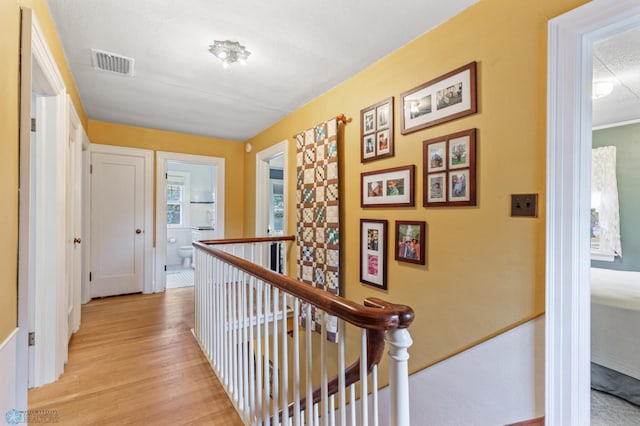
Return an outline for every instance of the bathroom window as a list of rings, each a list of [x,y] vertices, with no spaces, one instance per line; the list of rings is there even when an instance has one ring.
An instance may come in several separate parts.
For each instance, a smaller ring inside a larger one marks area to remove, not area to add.
[[[169,172],[167,178],[167,227],[182,227],[189,226],[189,201],[188,197],[189,191],[189,181],[188,174],[177,172]]]

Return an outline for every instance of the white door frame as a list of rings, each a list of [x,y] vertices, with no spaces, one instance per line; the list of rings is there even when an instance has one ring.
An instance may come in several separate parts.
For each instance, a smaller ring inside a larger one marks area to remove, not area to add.
[[[144,246],[143,287],[143,293],[153,293],[153,251],[152,247],[153,239],[153,150],[97,144],[90,144],[90,153],[97,153],[141,157],[144,161],[144,169],[143,173],[144,177],[144,217],[143,234]],[[91,283],[85,282],[86,287],[83,293],[90,296],[92,293],[89,287]],[[92,255],[90,251],[88,265],[92,265],[91,257]],[[91,240],[91,234],[89,230],[88,236]]]
[[[270,160],[279,155],[283,155],[283,165],[284,163],[283,178],[284,210],[283,220],[284,226],[284,234],[287,235],[288,225],[288,172],[288,140],[284,140],[256,153],[256,189],[255,236],[260,237],[267,236],[268,220],[268,209],[270,192],[269,189],[269,164]]]
[[[39,386],[56,380],[63,371],[67,356],[67,329],[68,291],[65,274],[65,213],[66,147],[69,120],[65,85],[37,21],[31,10],[22,8],[22,27],[31,31],[22,35],[21,76],[32,76],[21,80],[20,147],[19,236],[18,265],[18,319],[16,385],[16,402],[18,407],[26,407],[26,390],[29,385]],[[30,124],[33,93],[36,93],[34,109],[38,114],[38,120],[35,144],[32,150]],[[35,331],[35,346],[28,347],[28,331]]]
[[[224,239],[225,221],[225,159],[220,157],[205,156],[199,155],[169,152],[156,151],[156,220],[155,275],[154,292],[160,292],[166,290],[166,273],[164,268],[166,264],[167,238],[166,207],[166,174],[168,170],[167,161],[173,161],[211,166],[216,167],[216,196],[215,203],[216,217],[214,234],[216,238]]]
[[[591,115],[592,47],[594,42],[640,24],[640,3],[636,0],[596,0],[549,21],[548,45],[547,180],[546,274],[546,409],[545,424],[553,426],[585,425],[590,423],[590,247],[589,242],[592,120]]]

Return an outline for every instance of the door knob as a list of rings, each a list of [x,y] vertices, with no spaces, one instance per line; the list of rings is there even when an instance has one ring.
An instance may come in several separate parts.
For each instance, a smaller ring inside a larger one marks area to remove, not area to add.
[[[73,239],[73,243],[76,244],[76,245],[81,243],[81,238],[77,237]]]
[[[137,234],[141,234],[142,232],[143,231],[139,228],[135,230],[136,235]]]

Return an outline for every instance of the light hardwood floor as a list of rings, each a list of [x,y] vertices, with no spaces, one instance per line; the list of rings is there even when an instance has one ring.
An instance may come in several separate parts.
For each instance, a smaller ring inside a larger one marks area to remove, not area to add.
[[[192,335],[193,319],[193,288],[182,288],[151,295],[130,295],[95,300],[83,306],[81,328],[71,339],[69,357],[65,372],[57,382],[29,391],[29,410],[56,410],[60,425],[243,425]]]

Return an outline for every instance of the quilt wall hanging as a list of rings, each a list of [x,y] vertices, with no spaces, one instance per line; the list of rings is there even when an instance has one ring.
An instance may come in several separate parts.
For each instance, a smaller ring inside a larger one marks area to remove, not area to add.
[[[339,259],[340,255],[339,192],[337,129],[338,123],[335,118],[318,125],[295,136],[297,153],[296,179],[297,237],[297,279],[334,294],[339,294]],[[320,331],[322,318],[315,308],[311,306],[311,316],[307,321],[307,306],[302,306],[300,322],[306,328],[308,321],[313,330]],[[337,318],[327,316],[326,322],[328,339],[335,342],[337,334]]]

